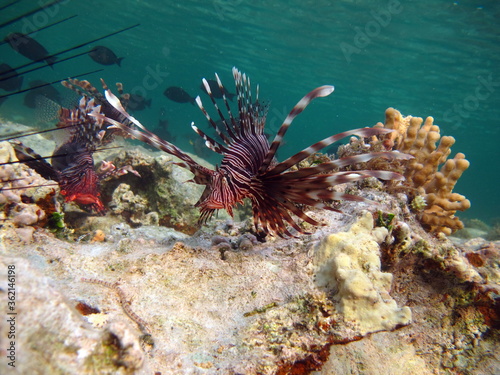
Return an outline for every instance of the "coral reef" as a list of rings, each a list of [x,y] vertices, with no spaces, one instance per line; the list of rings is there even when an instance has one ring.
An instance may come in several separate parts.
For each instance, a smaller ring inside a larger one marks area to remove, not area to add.
[[[492,228],[488,231],[487,236],[487,238],[490,240],[500,240],[500,223],[497,223],[492,226]]]
[[[390,107],[386,112],[385,124],[379,123],[375,126],[396,130],[392,133],[382,136],[384,146],[389,149],[394,149],[415,156],[405,167],[404,175],[408,185],[415,189],[412,195],[417,201],[413,204],[417,209],[419,218],[423,225],[432,233],[443,233],[448,235],[464,227],[459,218],[455,216],[456,211],[464,211],[470,207],[470,201],[461,195],[452,191],[464,171],[469,167],[469,163],[465,158],[464,154],[458,153],[451,159],[447,158],[451,152],[451,146],[456,142],[452,136],[441,136],[439,126],[433,124],[434,119],[428,116],[424,123],[422,118],[409,116],[403,117],[400,112]],[[422,198],[425,202],[425,208],[422,207]]]
[[[420,162],[410,164],[411,174],[400,161],[372,160],[407,174],[411,186],[402,190],[409,195],[392,191],[374,177],[360,183],[335,185],[332,191],[357,195],[365,201],[334,205],[346,214],[314,209],[305,213],[326,226],[303,226],[313,235],[287,239],[263,238],[251,233],[251,220],[241,222],[222,217],[199,229],[195,223],[199,214],[193,206],[201,192],[199,186],[184,183],[191,178],[170,156],[153,154],[140,147],[105,156],[119,167],[131,165],[142,177],[130,174],[102,181],[102,199],[111,209],[106,217],[86,218],[85,233],[75,242],[62,241],[40,226],[48,216],[63,228],[62,215],[45,212],[45,202],[55,202],[57,186],[46,191],[33,188],[2,191],[5,224],[0,227],[0,268],[15,265],[18,313],[16,346],[19,354],[15,369],[7,368],[5,360],[0,361],[0,373],[137,374],[290,374],[373,373],[410,374],[500,373],[500,355],[496,349],[500,340],[500,243],[433,235],[437,233],[449,233],[458,227],[453,214],[466,199],[444,209],[442,199],[453,199],[452,189],[461,172],[459,159],[452,159],[456,169],[445,169],[451,144],[428,119],[423,126],[421,119],[400,116],[394,109],[386,123],[398,130],[386,138],[365,144],[363,139],[354,138],[340,150],[345,155],[393,148],[413,153]],[[4,165],[0,172],[13,171],[26,183],[38,184],[38,177],[23,165]],[[302,162],[305,168],[330,159],[317,153]],[[12,151],[0,144],[1,160],[11,160]],[[0,279],[0,299],[6,300],[7,278]],[[0,321],[0,337],[6,338],[9,327]],[[418,152],[427,155],[433,169],[419,159]],[[423,215],[441,218],[437,225]],[[431,211],[430,202],[444,211]]]
[[[429,235],[411,215],[404,201],[376,188],[366,188],[354,192],[379,204],[380,211],[358,215],[359,202],[345,203],[341,207],[346,216],[327,211],[307,212],[325,225],[309,236],[260,242],[246,231],[247,223],[215,220],[191,237],[166,227],[144,226],[134,228],[124,223],[101,228],[106,234],[105,241],[70,243],[61,241],[42,229],[35,231],[36,245],[24,245],[19,241],[0,248],[1,268],[13,263],[18,274],[19,308],[23,317],[18,323],[19,338],[16,345],[23,350],[13,374],[28,373],[42,367],[41,373],[91,374],[95,373],[236,374],[307,374],[314,370],[321,374],[332,373],[332,369],[350,369],[356,374],[380,370],[372,358],[384,358],[384,373],[417,373],[425,374],[467,371],[472,374],[498,372],[499,354],[492,349],[498,344],[499,305],[498,300],[498,243],[486,248],[484,243],[468,242],[455,246],[448,240]],[[390,266],[381,264],[381,249],[397,247]],[[0,281],[0,296],[5,296],[6,278]],[[7,326],[0,323],[0,337],[5,337]],[[0,233],[4,239],[10,228],[2,227]],[[0,361],[0,372],[6,372],[5,361]],[[88,284],[87,279],[98,279],[97,285]],[[41,357],[51,359],[41,366]],[[363,207],[373,209],[373,205],[363,203]]]
[[[114,214],[121,215],[130,223],[135,226],[143,224],[146,225],[158,225],[158,214],[155,212],[148,212],[148,208],[149,203],[147,199],[138,194],[134,194],[129,184],[121,183],[113,192],[111,201],[109,203],[109,207]]]
[[[103,200],[109,203],[110,210],[124,219],[132,226],[157,224],[173,228],[188,234],[192,234],[198,230],[197,221],[199,217],[199,212],[194,206],[202,192],[202,188],[198,185],[187,183],[191,178],[190,173],[174,164],[178,159],[167,154],[156,152],[152,153],[140,147],[121,152],[113,157],[112,163],[118,168],[129,165],[139,173],[141,177],[130,174],[122,176],[116,179],[102,181],[102,190]]]

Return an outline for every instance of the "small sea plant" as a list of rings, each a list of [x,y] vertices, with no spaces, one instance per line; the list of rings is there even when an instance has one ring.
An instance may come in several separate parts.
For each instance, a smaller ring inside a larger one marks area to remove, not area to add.
[[[290,169],[311,155],[345,137],[355,135],[366,137],[389,133],[389,129],[367,128],[356,129],[329,136],[281,162],[277,162],[275,156],[285,134],[295,117],[301,113],[313,99],[330,95],[334,90],[333,86],[321,86],[308,93],[295,105],[282,124],[272,142],[268,142],[264,129],[268,107],[260,102],[257,94],[254,102],[252,98],[250,79],[233,67],[238,107],[238,116],[233,116],[226,96],[222,94],[227,113],[227,119],[216,102],[209,83],[203,78],[203,84],[221,120],[220,126],[212,118],[204,107],[199,96],[194,99],[221,141],[212,138],[192,124],[194,131],[203,138],[207,147],[223,156],[220,166],[213,170],[202,166],[175,145],[158,137],[127,112],[120,101],[103,82],[106,100],[120,113],[121,120],[110,117],[96,109],[92,115],[101,121],[106,121],[124,133],[181,159],[177,164],[191,171],[194,175],[192,182],[207,186],[196,205],[201,210],[200,223],[206,222],[216,210],[224,209],[232,216],[234,206],[247,198],[251,200],[255,228],[261,227],[265,233],[281,236],[294,236],[289,230],[287,224],[300,233],[305,233],[293,215],[304,221],[316,226],[321,224],[303,211],[307,206],[339,212],[329,204],[336,200],[368,201],[362,197],[337,192],[330,189],[333,185],[356,181],[371,177],[387,180],[402,180],[403,176],[394,172],[379,170],[347,171],[328,173],[335,169],[381,157],[392,159],[407,159],[412,157],[398,152],[374,152],[342,158],[295,170]],[[217,74],[215,78],[222,93],[226,92]]]

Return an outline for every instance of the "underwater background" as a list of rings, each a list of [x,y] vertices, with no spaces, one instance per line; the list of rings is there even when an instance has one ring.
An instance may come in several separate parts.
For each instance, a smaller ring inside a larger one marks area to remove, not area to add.
[[[128,30],[59,55],[58,60],[90,50],[98,45],[108,47],[119,57],[124,58],[120,65],[100,65],[85,54],[49,67],[45,62],[33,65],[42,68],[26,74],[21,89],[28,89],[30,81],[41,80],[51,82],[97,70],[101,71],[81,76],[97,86],[101,77],[113,88],[115,82],[123,82],[126,91],[151,99],[151,106],[133,113],[143,124],[188,152],[197,152],[197,136],[188,125],[193,121],[202,129],[207,130],[206,121],[198,108],[188,103],[177,103],[165,97],[164,90],[171,86],[181,87],[194,97],[198,95],[208,104],[208,98],[200,88],[201,78],[213,79],[216,71],[229,91],[235,92],[230,69],[235,66],[250,76],[253,84],[260,84],[260,98],[271,102],[266,131],[273,134],[299,99],[313,88],[326,84],[335,85],[335,91],[331,96],[317,100],[295,120],[285,139],[286,143],[277,157],[281,160],[329,135],[383,121],[386,108],[394,107],[403,114],[422,117],[433,116],[443,135],[452,135],[456,140],[451,156],[461,151],[472,164],[453,190],[469,198],[473,206],[459,217],[478,218],[489,223],[499,220],[500,196],[496,190],[500,177],[498,140],[500,133],[500,3],[496,1],[323,1],[250,1],[240,0],[182,1],[61,1],[41,11],[7,24],[11,20],[51,1],[0,1],[0,31],[1,39],[11,32],[30,32],[74,15],[71,19],[30,35],[53,54],[125,28],[140,24]],[[45,108],[26,108],[23,94],[10,96],[0,104],[0,117],[28,125],[48,126],[43,123]],[[0,62],[18,67],[30,62],[5,43],[0,46]],[[54,85],[66,101],[74,100],[74,94],[59,85]],[[208,152],[204,157],[216,163],[215,156]],[[0,88],[0,96],[9,94]]]

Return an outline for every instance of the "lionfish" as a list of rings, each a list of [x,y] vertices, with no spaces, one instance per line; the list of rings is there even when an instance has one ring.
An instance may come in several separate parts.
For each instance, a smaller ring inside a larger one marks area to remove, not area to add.
[[[59,121],[54,130],[60,130],[65,132],[65,138],[53,152],[50,163],[30,148],[25,146],[17,140],[11,141],[17,157],[20,161],[36,171],[44,178],[55,181],[59,184],[61,194],[65,197],[65,202],[74,202],[100,214],[104,214],[105,208],[100,198],[99,185],[100,180],[112,174],[123,174],[129,171],[136,172],[129,168],[118,170],[111,163],[103,162],[100,172],[95,169],[93,155],[101,145],[108,144],[113,138],[118,129],[109,129],[107,124],[94,116],[90,116],[90,113],[101,112],[112,118],[121,119],[120,113],[115,110],[99,92],[86,81],[69,80],[71,81],[63,81],[63,85],[82,94],[81,98],[77,107],[71,109],[59,107]],[[118,85],[121,94],[122,87]]]
[[[334,91],[334,86],[320,86],[304,96],[292,109],[279,129],[272,143],[268,142],[264,129],[268,107],[259,102],[257,85],[256,101],[252,101],[250,79],[234,67],[232,71],[235,80],[238,110],[238,117],[232,114],[221,80],[215,75],[227,112],[227,119],[215,100],[207,79],[201,80],[223,124],[219,126],[206,111],[199,96],[195,100],[200,109],[217,134],[221,141],[217,141],[206,134],[192,123],[193,130],[204,139],[206,147],[224,156],[220,165],[213,170],[202,166],[175,145],[156,136],[124,109],[120,101],[103,82],[106,99],[127,121],[118,121],[97,111],[90,115],[108,123],[135,138],[181,159],[176,164],[189,170],[195,175],[191,181],[206,187],[196,205],[200,211],[200,224],[205,223],[217,210],[224,209],[232,216],[234,205],[241,204],[244,198],[249,198],[252,204],[254,225],[268,234],[293,237],[287,224],[300,233],[306,233],[292,215],[317,227],[320,223],[306,214],[303,209],[308,206],[340,212],[329,204],[336,200],[369,201],[358,196],[336,192],[329,189],[333,185],[360,180],[369,177],[373,177],[385,180],[403,180],[401,175],[390,171],[368,170],[328,173],[335,169],[381,157],[392,159],[409,159],[409,155],[392,152],[376,152],[347,157],[296,170],[289,169],[318,151],[347,136],[355,135],[366,137],[388,133],[388,129],[363,128],[346,131],[323,139],[281,162],[276,161],[275,156],[285,134],[292,122],[315,98],[328,96]]]

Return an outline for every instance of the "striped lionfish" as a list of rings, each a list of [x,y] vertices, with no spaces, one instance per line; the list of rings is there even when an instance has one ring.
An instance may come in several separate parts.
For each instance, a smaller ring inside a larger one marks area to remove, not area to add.
[[[101,94],[86,81],[71,80],[68,82],[63,80],[63,85],[82,94],[79,104],[75,109],[59,108],[59,121],[54,130],[60,129],[65,132],[65,138],[52,154],[50,163],[31,149],[16,140],[11,142],[19,161],[27,165],[45,178],[57,182],[66,202],[74,202],[100,214],[104,214],[105,208],[100,198],[99,183],[103,178],[112,175],[120,175],[129,172],[138,173],[128,166],[117,171],[113,163],[103,162],[100,171],[95,170],[93,155],[99,147],[110,142],[117,131],[101,120],[89,115],[96,111],[104,113],[111,118],[120,119],[122,115],[113,108]],[[122,86],[118,85],[119,92],[122,93]],[[125,96],[124,104],[128,103]]]
[[[256,102],[252,101],[250,79],[233,67],[239,116],[233,116],[225,94],[223,99],[229,118],[225,117],[215,100],[207,80],[201,80],[221,120],[220,127],[205,110],[199,95],[195,101],[222,142],[215,140],[192,124],[193,130],[203,138],[207,147],[223,156],[220,166],[212,170],[202,166],[173,144],[160,138],[150,131],[124,109],[120,101],[103,82],[106,99],[127,121],[119,121],[95,110],[91,115],[110,124],[133,137],[179,158],[182,162],[174,163],[191,171],[195,175],[191,182],[207,186],[195,206],[201,211],[200,224],[205,223],[218,209],[224,209],[232,216],[234,206],[248,197],[251,201],[255,228],[261,227],[266,234],[274,234],[282,237],[294,235],[288,230],[287,223],[299,233],[305,233],[293,215],[306,222],[316,226],[321,224],[306,214],[303,207],[308,206],[341,212],[327,204],[335,200],[370,201],[358,196],[336,192],[329,189],[333,185],[374,177],[386,180],[403,180],[401,175],[390,171],[368,170],[328,173],[335,169],[381,157],[392,159],[409,159],[409,155],[392,152],[376,152],[347,157],[296,170],[289,169],[319,150],[343,138],[352,135],[367,137],[388,133],[389,129],[365,128],[355,129],[331,136],[310,146],[282,162],[276,162],[275,156],[286,132],[295,117],[301,113],[313,99],[327,96],[333,92],[334,86],[322,86],[311,91],[296,104],[283,122],[272,143],[268,142],[264,129],[268,107],[259,102],[257,85]],[[217,74],[214,74],[221,93],[226,92]]]

